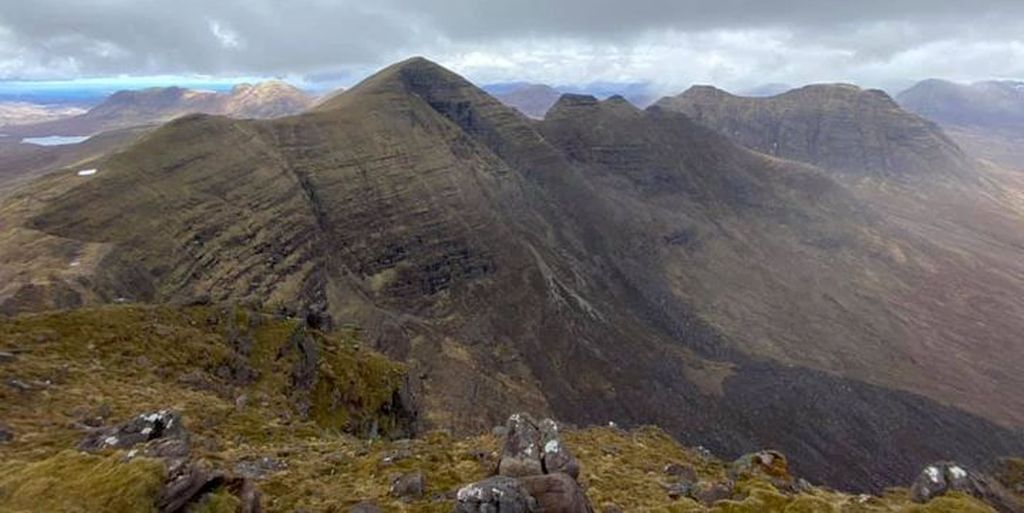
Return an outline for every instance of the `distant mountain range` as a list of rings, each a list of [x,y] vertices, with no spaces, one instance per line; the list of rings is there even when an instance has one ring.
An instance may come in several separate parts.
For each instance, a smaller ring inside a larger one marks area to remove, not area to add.
[[[17,189],[0,206],[0,311],[12,313],[107,303],[243,303],[297,318],[318,329],[357,326],[366,342],[410,366],[409,381],[426,427],[485,432],[513,411],[527,410],[581,424],[658,424],[685,442],[731,456],[768,446],[785,451],[799,474],[816,481],[868,491],[910,481],[923,463],[946,458],[979,465],[993,457],[1024,452],[1024,353],[1018,336],[1024,331],[1024,225],[1016,191],[991,179],[932,123],[901,109],[886,94],[843,85],[813,86],[772,98],[746,99],[702,87],[642,110],[620,96],[562,95],[540,120],[529,120],[460,76],[418,57],[393,65],[300,115],[264,121],[197,114],[180,117],[108,154],[83,160]]]
[[[562,94],[584,94],[602,98],[621,96],[640,108],[648,106],[657,98],[647,83],[622,83],[598,82],[581,86],[553,86],[524,82],[512,82],[486,85],[482,88],[503,103],[516,109],[531,118],[542,119],[546,113],[555,103]]]
[[[8,135],[21,136],[87,136],[110,130],[163,123],[179,116],[194,113],[216,114],[239,118],[271,118],[299,113],[313,105],[315,98],[292,86],[279,81],[269,81],[253,85],[243,83],[224,93],[192,90],[178,87],[153,88],[136,91],[121,91],[112,95],[100,104],[79,115],[34,124],[10,126],[2,131]]]
[[[897,99],[904,108],[943,125],[954,139],[971,153],[1011,169],[1024,170],[1024,82],[1014,81],[987,81],[970,84],[961,84],[943,80],[932,79],[923,81],[898,95]]]

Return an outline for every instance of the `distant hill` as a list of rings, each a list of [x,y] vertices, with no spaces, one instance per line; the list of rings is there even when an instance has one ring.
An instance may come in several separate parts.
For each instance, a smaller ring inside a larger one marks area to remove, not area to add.
[[[1014,81],[987,81],[970,84],[961,84],[943,80],[932,79],[923,81],[898,95],[897,99],[904,108],[943,125],[951,136],[971,154],[1013,170],[1024,170],[1024,82]]]
[[[936,124],[904,110],[887,94],[878,90],[864,90],[848,84],[823,84],[803,87],[775,96],[760,98],[736,96],[711,86],[696,86],[677,96],[660,99],[655,106],[683,113],[698,122],[715,129],[745,146],[770,155],[799,161],[855,176],[881,176],[910,178],[923,176],[970,177],[972,164],[963,152]]]
[[[523,84],[502,93],[494,93],[495,97],[504,104],[515,108],[531,118],[542,119],[547,111],[552,107],[561,95],[559,91],[549,86],[541,84]]]
[[[91,135],[105,131],[143,125],[162,123],[183,115],[194,113],[215,114],[238,118],[271,118],[299,113],[313,105],[315,101],[313,97],[290,85],[275,80],[252,85],[242,84],[225,93],[192,90],[178,87],[153,88],[136,91],[121,91],[112,95],[106,100],[83,114],[36,124],[13,127],[5,132],[14,136],[62,135],[66,136]]]
[[[931,79],[920,82],[909,89],[898,94],[896,99],[904,108],[939,123],[951,125],[995,127],[1002,126],[1024,126],[1024,82],[1006,81],[987,81],[970,84],[960,84],[945,80]]]
[[[591,84],[554,86],[524,82],[511,82],[486,85],[483,89],[505,104],[534,119],[542,119],[548,110],[552,107],[562,94],[573,94],[592,95],[598,98],[608,98],[614,96],[620,96],[638,107],[645,107],[653,103],[656,98],[651,91],[649,85],[644,83],[631,83],[597,82]]]
[[[76,106],[61,104],[48,105],[16,101],[14,102],[0,102],[0,133],[3,133],[3,127],[7,126],[31,124],[84,114],[88,109]]]

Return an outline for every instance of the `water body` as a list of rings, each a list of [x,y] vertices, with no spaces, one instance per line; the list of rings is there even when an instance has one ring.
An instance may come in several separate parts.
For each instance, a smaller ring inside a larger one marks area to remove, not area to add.
[[[34,137],[24,138],[20,141],[23,143],[33,144],[45,146],[53,146],[77,144],[85,141],[89,139],[89,136],[48,136],[44,137]]]

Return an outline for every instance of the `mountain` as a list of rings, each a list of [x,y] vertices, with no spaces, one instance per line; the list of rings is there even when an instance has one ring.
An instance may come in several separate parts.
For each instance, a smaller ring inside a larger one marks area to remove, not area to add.
[[[960,84],[943,80],[931,79],[920,82],[909,89],[898,94],[897,99],[904,108],[939,123],[951,125],[1008,126],[1024,126],[1024,82],[1004,81],[987,81],[970,84]]]
[[[561,95],[560,92],[549,86],[541,84],[522,84],[503,92],[494,94],[494,97],[503,103],[518,110],[531,118],[542,119],[547,111],[552,107]]]
[[[683,113],[698,122],[718,130],[743,145],[770,155],[809,163],[852,176],[895,177],[910,179],[922,177],[968,179],[973,165],[960,148],[933,123],[903,110],[887,93],[876,90],[863,90],[853,85],[833,84],[829,85],[812,85],[767,98],[739,97],[709,86],[696,86],[677,96],[660,99],[656,106]]]
[[[932,79],[923,81],[898,95],[897,99],[904,108],[941,124],[951,136],[970,153],[1013,170],[1024,169],[1024,125],[1024,83],[1011,81],[990,81],[962,84],[942,80]]]
[[[60,104],[48,105],[14,101],[15,102],[6,102],[0,101],[0,127],[35,123],[74,116],[85,113],[86,109],[77,106]]]
[[[282,82],[270,81],[254,85],[242,84],[225,93],[192,90],[176,87],[153,88],[136,91],[121,91],[111,95],[108,99],[81,115],[41,123],[12,127],[5,132],[13,136],[90,135],[109,130],[162,123],[183,115],[194,113],[207,113],[239,118],[273,118],[299,113],[313,105],[315,99],[298,89]]]
[[[389,67],[302,115],[270,120],[242,120],[204,114],[179,117],[119,151],[86,163],[96,173],[54,172],[11,194],[0,208],[0,310],[8,313],[116,302],[231,302],[255,305],[321,329],[359,329],[366,344],[406,363],[424,426],[481,433],[521,409],[581,424],[658,424],[680,440],[730,457],[765,447],[777,447],[792,457],[795,471],[815,481],[867,490],[910,481],[925,462],[953,458],[972,465],[1024,450],[1024,399],[1020,395],[1021,275],[1013,261],[980,260],[936,243],[879,213],[822,169],[757,153],[677,112],[659,107],[641,111],[620,97],[563,96],[541,121],[531,121],[451,72],[421,58]]]

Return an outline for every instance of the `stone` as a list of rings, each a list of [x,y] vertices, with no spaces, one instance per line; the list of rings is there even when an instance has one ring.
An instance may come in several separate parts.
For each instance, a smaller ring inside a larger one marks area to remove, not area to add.
[[[14,440],[14,434],[10,428],[3,424],[0,424],[0,444],[6,443],[10,442]]]
[[[502,454],[498,467],[498,474],[503,476],[518,477],[543,474],[543,467],[541,457],[541,433],[532,417],[524,413],[519,413],[511,415],[506,424],[506,428],[508,432],[503,448]]]
[[[418,499],[423,497],[425,490],[425,477],[422,471],[415,471],[400,475],[391,480],[389,492],[391,496],[404,499]]]
[[[495,476],[463,487],[457,492],[454,513],[534,513],[539,512],[537,500],[531,495],[520,480],[505,476]]]
[[[687,493],[687,496],[709,507],[718,501],[732,498],[734,485],[732,481],[699,481],[691,485]]]
[[[219,472],[209,470],[198,464],[192,464],[176,475],[171,477],[165,485],[158,498],[157,504],[159,509],[162,513],[175,513],[185,511],[187,506],[198,499],[207,492],[216,488],[224,483],[224,475]]]
[[[564,473],[549,474],[523,477],[519,479],[524,487],[536,501],[540,511],[547,513],[594,513],[588,499],[574,478]]]
[[[580,470],[579,463],[572,453],[568,446],[562,443],[557,423],[550,419],[543,419],[538,426],[541,435],[542,451],[542,468],[545,473],[566,473],[574,479],[578,478]]]
[[[79,449],[88,452],[94,452],[105,449],[129,449],[137,445],[161,438],[171,438],[188,439],[188,434],[185,429],[179,413],[168,410],[162,410],[155,412],[142,414],[120,425],[106,428],[97,429],[88,434],[78,445]]]
[[[9,363],[15,361],[16,357],[14,353],[4,351],[0,351],[0,364],[5,363]]]
[[[911,487],[911,497],[914,502],[925,503],[936,497],[943,495],[951,491],[957,491],[972,494],[976,491],[972,478],[964,467],[952,462],[939,462],[927,466],[920,472]]]
[[[788,469],[788,463],[784,455],[776,451],[770,450],[763,450],[753,453],[745,454],[732,463],[729,470],[730,476],[734,478],[755,476],[759,475],[789,481],[793,480]]]
[[[678,463],[672,463],[665,466],[663,470],[665,474],[679,479],[683,481],[692,482],[696,482],[698,477],[694,468],[689,465]]]

